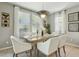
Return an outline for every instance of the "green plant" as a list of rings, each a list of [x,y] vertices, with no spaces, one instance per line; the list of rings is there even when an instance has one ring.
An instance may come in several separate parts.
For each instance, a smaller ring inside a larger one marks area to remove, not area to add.
[[[46,32],[49,34],[51,34],[50,28],[50,24],[46,24],[48,25],[44,24],[45,29],[46,27]]]

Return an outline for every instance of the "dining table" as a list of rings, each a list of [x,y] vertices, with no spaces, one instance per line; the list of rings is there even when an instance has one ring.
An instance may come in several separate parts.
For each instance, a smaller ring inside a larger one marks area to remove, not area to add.
[[[42,36],[35,36],[31,37],[31,35],[28,39],[28,36],[23,36],[23,39],[25,39],[25,41],[32,44],[32,49],[34,49],[35,56],[38,56],[37,43],[44,42],[48,40],[49,36],[49,34],[46,34]]]
[[[46,34],[42,36],[35,36],[31,37],[31,35],[28,39],[28,36],[25,36],[23,37],[26,41],[27,42],[32,44],[32,48],[34,48],[35,46],[34,53],[35,51],[35,56],[38,56],[37,43],[44,42],[48,40],[50,38],[56,37],[60,35],[53,36],[52,34]]]

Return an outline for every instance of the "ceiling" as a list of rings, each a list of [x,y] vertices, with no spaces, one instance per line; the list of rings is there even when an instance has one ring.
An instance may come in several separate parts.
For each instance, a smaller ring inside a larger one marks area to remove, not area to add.
[[[18,5],[22,7],[27,8],[29,9],[37,12],[43,9],[48,11],[49,13],[53,13],[58,11],[66,9],[74,6],[79,5],[79,2],[10,2],[13,4]]]

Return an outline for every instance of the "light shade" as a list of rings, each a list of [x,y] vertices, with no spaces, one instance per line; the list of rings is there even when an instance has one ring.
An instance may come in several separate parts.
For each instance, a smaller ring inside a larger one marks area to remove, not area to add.
[[[44,10],[42,10],[37,13],[39,14],[41,18],[45,18],[48,14],[48,11]]]

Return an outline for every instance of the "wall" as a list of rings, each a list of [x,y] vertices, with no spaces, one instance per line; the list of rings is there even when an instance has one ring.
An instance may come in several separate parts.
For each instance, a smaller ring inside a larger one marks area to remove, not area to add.
[[[51,15],[50,15],[48,19],[48,23],[50,24],[50,28],[51,32],[55,32],[55,20],[54,19],[55,15],[53,14]]]
[[[0,48],[8,47],[11,46],[10,36],[13,34],[13,5],[8,4],[10,3],[3,2],[5,3],[1,2],[0,3]],[[1,27],[1,12],[6,12],[10,14],[10,27]]]
[[[79,44],[79,32],[68,32],[68,36],[73,39],[71,41],[71,42],[77,44]],[[75,12],[79,12],[79,6],[75,6],[75,7],[69,9],[68,8],[66,12],[67,14],[67,22],[68,20],[68,14],[71,13]],[[68,22],[67,24],[67,32],[68,30]]]

